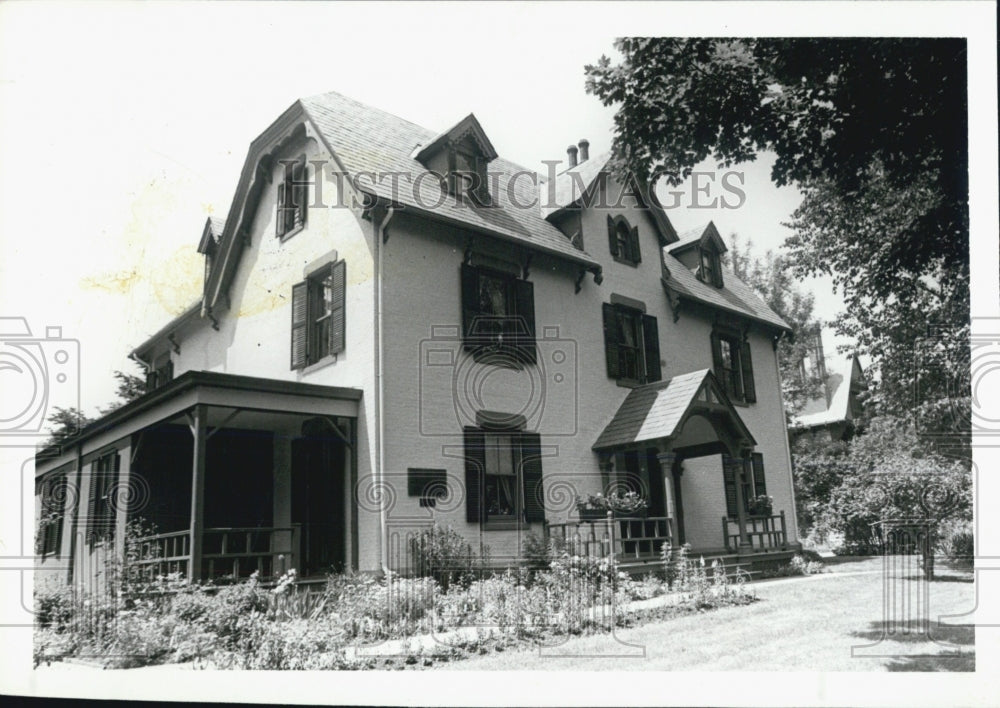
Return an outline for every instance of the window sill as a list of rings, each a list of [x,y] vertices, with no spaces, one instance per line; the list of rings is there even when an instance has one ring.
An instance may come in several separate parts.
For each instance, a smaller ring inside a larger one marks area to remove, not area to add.
[[[300,375],[304,376],[315,372],[328,366],[336,363],[338,358],[337,354],[327,356],[312,364],[310,364],[300,370]]]
[[[297,234],[305,229],[306,225],[303,223],[278,237],[280,243],[284,243],[291,238]]]
[[[512,530],[525,531],[530,530],[530,523],[511,519],[504,519],[502,520],[487,520],[481,526],[482,530],[487,531],[514,531]]]

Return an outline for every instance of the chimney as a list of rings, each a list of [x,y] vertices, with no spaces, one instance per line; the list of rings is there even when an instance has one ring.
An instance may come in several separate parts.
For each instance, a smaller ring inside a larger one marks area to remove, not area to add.
[[[577,146],[571,145],[567,149],[569,168],[577,167],[577,156],[578,150]]]
[[[579,162],[582,163],[589,159],[589,141],[585,138],[580,140],[578,145],[579,149]]]

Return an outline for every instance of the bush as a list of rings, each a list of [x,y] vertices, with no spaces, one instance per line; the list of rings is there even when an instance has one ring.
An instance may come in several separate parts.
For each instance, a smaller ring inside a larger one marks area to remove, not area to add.
[[[483,547],[481,559],[466,539],[451,527],[441,528],[435,524],[409,539],[409,547],[414,571],[417,575],[433,577],[446,591],[454,581],[459,580],[466,586],[473,580],[475,570],[488,564],[488,547]]]
[[[953,524],[942,528],[939,533],[938,549],[945,557],[954,562],[972,565],[975,553],[974,546],[974,534],[971,523]]]

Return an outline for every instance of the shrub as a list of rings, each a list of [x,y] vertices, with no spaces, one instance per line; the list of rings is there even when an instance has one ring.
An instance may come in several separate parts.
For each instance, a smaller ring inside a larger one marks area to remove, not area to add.
[[[456,579],[467,586],[473,579],[475,570],[488,564],[488,547],[483,547],[481,559],[467,539],[450,527],[441,528],[435,524],[409,539],[410,554],[416,574],[433,577],[446,591]]]
[[[974,557],[974,535],[971,523],[953,524],[941,529],[939,536],[938,548],[943,555],[951,561],[971,565]]]

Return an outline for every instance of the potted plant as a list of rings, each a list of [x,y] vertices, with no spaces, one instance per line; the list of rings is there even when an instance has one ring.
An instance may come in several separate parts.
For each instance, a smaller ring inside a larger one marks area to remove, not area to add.
[[[749,500],[748,505],[748,511],[751,516],[757,516],[764,517],[771,516],[773,511],[773,497],[766,495],[759,495]]]
[[[648,505],[647,501],[634,491],[616,491],[606,496],[600,493],[577,498],[577,509],[581,520],[591,520],[605,518],[610,510],[616,516],[645,516]]]

